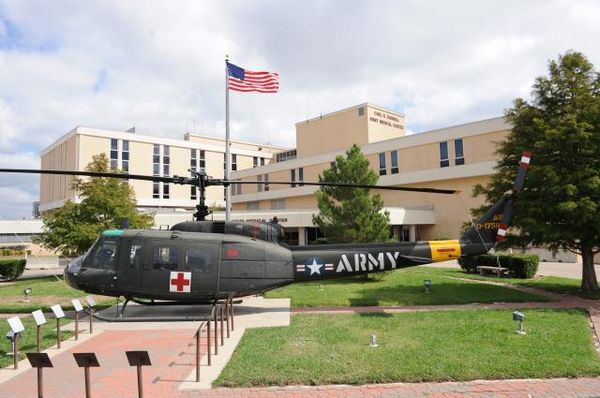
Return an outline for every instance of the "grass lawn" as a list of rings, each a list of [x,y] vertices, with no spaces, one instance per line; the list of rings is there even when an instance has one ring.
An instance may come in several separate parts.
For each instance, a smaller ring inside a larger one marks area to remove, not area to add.
[[[37,348],[37,328],[34,319],[22,317],[21,320],[25,328],[19,340],[19,357],[21,360],[26,358],[25,352],[36,352]],[[0,340],[0,368],[13,365],[13,357],[6,354],[13,351],[10,341],[4,337],[10,329],[8,323],[4,319],[0,321],[0,333],[2,338]],[[47,323],[42,326],[42,349],[46,348],[56,344],[56,322],[54,318],[46,317]],[[75,332],[61,330],[61,337],[63,341],[69,337],[73,336]],[[71,320],[63,319],[61,325],[68,323]]]
[[[489,379],[600,376],[600,358],[594,349],[587,317],[581,310],[525,310],[527,336],[516,335],[517,324],[513,322],[510,311],[492,310],[474,310],[469,311],[440,311],[391,314],[372,313],[366,314],[301,314],[293,316],[291,327],[264,328],[247,330],[229,363],[213,385],[218,386],[244,387],[249,386],[351,384]],[[379,347],[369,348],[370,334],[376,334]]]
[[[34,311],[40,309],[45,312],[50,311],[50,306],[60,304],[64,311],[72,309],[71,299],[85,297],[87,294],[85,292],[71,288],[62,281],[62,278],[58,279],[53,276],[47,277],[23,280],[19,280],[13,283],[0,283],[0,313],[25,313]],[[115,303],[115,299],[101,296],[95,296],[99,308],[105,308]],[[23,290],[27,287],[33,288],[29,303],[23,302]],[[85,305],[85,301],[81,302]]]
[[[520,292],[506,288],[448,278],[441,274],[437,273],[437,269],[412,267],[387,273],[383,276],[364,280],[354,278],[309,282],[295,284],[266,293],[266,298],[291,298],[292,307],[342,306],[403,305],[453,304],[507,302],[548,301],[548,299],[540,296]],[[423,279],[431,279],[433,284],[430,294],[424,292]]]
[[[427,268],[440,275],[444,275],[477,280],[486,280],[537,288],[553,292],[570,294],[589,299],[600,299],[600,292],[590,294],[583,292],[580,288],[581,280],[577,279],[553,276],[541,276],[529,279],[488,277],[483,277],[478,274],[468,274],[459,269],[441,268]]]

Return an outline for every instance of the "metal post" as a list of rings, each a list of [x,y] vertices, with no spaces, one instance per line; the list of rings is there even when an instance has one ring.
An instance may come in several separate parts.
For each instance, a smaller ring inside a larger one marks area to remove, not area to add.
[[[228,66],[228,56],[226,56],[225,80],[226,82],[226,127],[225,125],[226,133],[225,141],[226,149],[225,147],[226,165],[224,175],[224,180],[229,180],[230,172],[230,163],[231,159],[230,150],[230,134],[229,111],[229,88],[228,79],[229,75]],[[226,221],[230,220],[231,207],[230,186],[228,185],[225,187],[226,191]]]
[[[78,325],[79,317],[79,313],[77,310],[75,313],[75,333],[74,340],[78,340],[78,335],[79,329]]]
[[[223,315],[223,306],[219,307],[219,308],[220,329],[221,345],[222,347],[224,344],[224,338]]]
[[[19,333],[14,333],[13,342],[13,352],[14,368],[15,370],[18,369],[18,347],[19,337]]]
[[[218,355],[218,338],[217,331],[218,333],[217,320],[217,309],[215,309],[214,316],[213,315],[214,327],[214,354],[217,355]]]
[[[208,366],[211,366],[211,336],[210,338],[211,332],[211,322],[210,318],[207,322],[207,348],[208,362]]]
[[[38,353],[41,352],[41,325],[38,325],[37,328],[37,351]]]
[[[38,398],[43,398],[43,376],[42,369],[44,369],[40,367],[38,369],[37,367],[37,372],[38,392]]]
[[[196,382],[200,382],[200,338],[202,326],[202,323],[196,333]]]
[[[230,318],[229,299],[227,299],[225,303],[226,322],[227,334],[227,338],[230,338]]]
[[[87,367],[84,367],[85,385],[85,393],[86,398],[91,398],[90,383],[90,378],[89,367],[85,366]]]
[[[142,367],[143,366],[139,365],[137,367],[138,386],[138,396],[139,398],[143,398],[143,394],[142,375]]]
[[[89,317],[89,330],[91,335],[93,332],[93,316],[92,316],[94,311],[93,308],[90,308]]]
[[[231,314],[231,330],[234,331],[234,309],[233,298],[231,298],[231,304],[230,308]]]
[[[61,347],[61,338],[60,333],[61,335],[60,328],[60,319],[58,318],[56,319],[57,325],[56,329],[57,331],[57,349],[60,349]]]

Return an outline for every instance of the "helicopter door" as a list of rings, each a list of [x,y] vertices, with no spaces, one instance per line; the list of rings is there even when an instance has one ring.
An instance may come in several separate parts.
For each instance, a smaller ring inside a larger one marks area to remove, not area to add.
[[[166,298],[170,296],[170,281],[171,271],[178,271],[181,258],[181,246],[174,242],[168,242],[162,241],[148,241],[144,253],[145,260],[142,269],[142,289],[146,292],[151,292],[157,294],[163,294]]]
[[[118,272],[118,286],[124,295],[133,294],[141,290],[142,282],[143,246],[142,241],[140,240],[128,239],[123,241],[124,245],[120,253]]]
[[[192,280],[191,291],[195,297],[200,297],[204,296],[213,297],[216,293],[218,289],[218,272],[219,254],[218,245],[194,243],[193,247],[185,247],[184,270],[192,273]]]

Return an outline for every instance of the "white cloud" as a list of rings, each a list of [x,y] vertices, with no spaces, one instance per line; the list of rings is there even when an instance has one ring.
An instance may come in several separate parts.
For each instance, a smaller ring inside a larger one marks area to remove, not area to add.
[[[179,138],[195,122],[197,132],[213,135],[224,134],[224,55],[230,53],[232,62],[247,68],[273,70],[281,74],[281,93],[270,95],[231,93],[232,134],[234,138],[294,146],[294,123],[366,101],[406,113],[409,131],[419,131],[500,115],[516,96],[527,96],[535,77],[545,73],[547,60],[569,49],[582,50],[599,68],[600,2],[556,0],[541,2],[504,1],[385,1],[367,2],[355,0],[303,1],[144,2],[140,1],[32,2],[9,0],[0,4],[0,157],[24,153],[24,163],[30,163],[38,152],[77,125],[125,129],[135,124],[139,132]],[[36,194],[30,180],[22,189]]]

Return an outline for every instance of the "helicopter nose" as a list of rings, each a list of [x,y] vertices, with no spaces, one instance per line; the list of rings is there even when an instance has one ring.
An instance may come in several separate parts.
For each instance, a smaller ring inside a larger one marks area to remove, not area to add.
[[[66,267],[64,271],[64,279],[67,284],[73,288],[78,289],[77,277],[81,268],[84,256],[80,256],[70,262]]]

